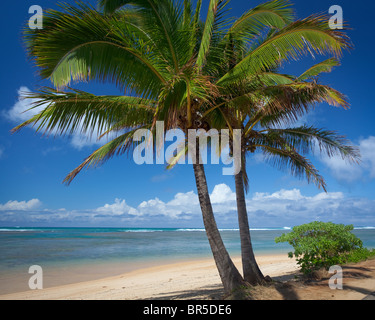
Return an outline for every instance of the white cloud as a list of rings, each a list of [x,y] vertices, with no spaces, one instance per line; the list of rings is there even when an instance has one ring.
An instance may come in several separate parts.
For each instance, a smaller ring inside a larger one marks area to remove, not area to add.
[[[12,106],[10,110],[4,112],[6,118],[12,121],[17,122],[23,122],[42,111],[46,106],[44,105],[28,110],[33,107],[33,104],[38,102],[38,100],[29,98],[25,100],[25,96],[31,93],[30,89],[22,85],[17,91],[18,95],[18,99],[16,103]]]
[[[296,200],[300,200],[303,198],[300,192],[301,191],[297,189],[289,190],[285,190],[283,189],[281,190],[271,194],[265,193],[255,193],[253,200],[273,199]]]
[[[374,136],[370,136],[366,139],[362,139],[360,142],[359,146],[363,162],[362,165],[365,170],[369,171],[370,175],[371,178],[375,178],[375,138]]]
[[[337,155],[330,157],[324,155],[321,159],[324,164],[329,168],[332,174],[337,180],[341,181],[352,182],[361,178],[362,176],[363,170],[358,164],[351,163]]]
[[[375,136],[370,136],[367,138],[360,139],[357,145],[354,144],[359,150],[361,156],[359,164],[355,163],[343,158],[339,155],[334,155],[331,157],[326,156],[328,155],[323,154],[318,158],[329,170],[334,178],[343,182],[350,183],[368,178],[373,179],[375,178]],[[252,156],[252,160],[256,163],[265,163],[265,158],[262,153],[256,153]],[[316,147],[316,155],[320,154],[317,142]]]
[[[170,215],[175,217],[177,213],[175,213],[172,211],[170,211],[165,202],[164,202],[157,198],[153,199],[151,199],[147,201],[143,201],[137,208],[136,210],[142,215],[147,215],[151,216],[156,215],[163,215],[167,216]]]
[[[136,209],[139,215],[146,216],[154,216],[161,215],[172,219],[185,218],[200,212],[198,198],[196,194],[192,191],[185,193],[177,193],[171,201],[165,202],[157,198],[142,202]]]
[[[111,133],[100,139],[99,138],[101,134],[97,131],[98,126],[95,126],[94,130],[93,128],[92,134],[88,133],[81,133],[79,129],[71,135],[71,139],[70,142],[72,146],[76,149],[81,150],[82,148],[96,146],[101,146],[107,143],[111,140],[117,137],[116,133]]]
[[[337,200],[345,198],[342,192],[329,192],[325,193],[323,192],[318,194],[311,198],[316,201],[322,201],[331,199],[332,200]]]
[[[60,209],[56,210],[40,209],[41,201],[37,199],[26,201],[9,201],[4,204],[0,204],[0,223],[7,226],[11,223],[18,225],[24,225],[28,223],[43,223],[49,225],[56,225],[67,224],[72,226],[83,225],[139,226],[144,227],[156,225],[191,226],[202,225],[201,212],[197,194],[192,191],[177,194],[170,200],[166,201],[156,198],[143,201],[135,206],[129,205],[125,199],[115,199],[113,203],[108,203],[96,208],[83,210],[72,210]],[[338,223],[351,223],[355,225],[375,226],[375,200],[348,197],[341,192],[318,193],[310,196],[305,195],[298,189],[282,189],[272,193],[257,193],[246,197],[247,208],[249,216],[250,225],[254,227],[281,226],[292,226],[316,220],[331,221]],[[213,190],[211,196],[214,214],[220,226],[237,227],[237,209],[234,191],[225,184],[217,184]]]
[[[236,199],[236,195],[230,188],[230,187],[223,183],[222,184],[216,185],[213,190],[213,191],[210,196],[211,198],[211,202],[214,203],[222,203],[230,201],[235,201]]]
[[[199,204],[198,197],[193,191],[189,191],[191,192],[183,193],[177,193],[174,198],[170,202],[169,200],[168,205],[175,206],[186,206],[197,205]]]
[[[74,133],[72,136],[71,141],[71,145],[75,148],[79,150],[80,150],[85,147],[97,145],[101,144],[99,143],[98,143],[97,139],[91,139],[86,136],[83,134],[78,133]]]
[[[41,206],[42,202],[38,199],[32,199],[28,201],[8,201],[8,202],[4,204],[0,204],[0,211],[8,211],[12,210],[19,211],[17,210],[23,211],[30,210],[34,210]]]
[[[304,196],[299,189],[287,190],[283,189],[272,194],[266,193],[256,193],[253,197],[251,201],[248,201],[248,212],[250,216],[250,220],[255,221],[259,224],[263,225],[262,220],[271,222],[275,225],[277,223],[290,226],[305,222],[309,222],[315,220],[334,221],[341,217],[342,219],[346,215],[353,215],[353,211],[340,211],[340,206],[348,201],[342,192],[337,192],[319,193],[313,196]],[[375,222],[375,215],[370,212],[371,219]]]
[[[230,187],[225,184],[220,184],[215,186],[210,196],[211,201],[213,208],[214,213],[218,216],[224,216],[232,212],[237,210],[236,198],[236,194],[232,191]],[[224,217],[229,219],[229,216]]]
[[[97,212],[104,215],[112,215],[116,216],[117,215],[132,214],[136,214],[136,211],[131,207],[127,205],[125,200],[123,200],[116,198],[114,203],[112,204],[106,204],[103,206],[96,209],[95,212]]]
[[[321,157],[321,161],[329,168],[332,174],[337,180],[342,181],[349,182],[353,182],[357,180],[363,179],[364,177],[375,178],[375,136],[369,136],[368,138],[360,140],[358,146],[361,156],[361,160],[360,164],[350,163],[349,161],[342,159],[342,157],[337,155],[330,158],[326,156]]]
[[[303,195],[299,189],[292,189],[290,190],[282,189],[273,193],[256,193],[252,196],[247,196],[246,202],[251,221],[257,225],[263,226],[280,225],[295,225],[297,221],[328,220],[333,221],[342,219],[351,221],[362,218],[367,217],[367,223],[375,223],[375,213],[369,209],[369,205],[375,206],[375,201],[371,200],[346,198],[342,192],[330,192],[326,193],[322,192],[312,196]],[[142,217],[147,220],[149,217],[162,216],[166,219],[180,220],[187,219],[200,219],[201,213],[197,194],[192,191],[189,192],[176,194],[172,200],[165,202],[157,198],[144,201],[134,209],[138,212],[138,217]],[[214,188],[210,196],[216,218],[220,221],[235,224],[237,207],[235,193],[227,184],[218,184]]]
[[[31,93],[30,89],[22,85],[17,92],[18,94],[18,99],[14,105],[7,111],[3,112],[3,115],[9,120],[18,124],[23,122],[29,119],[43,110],[48,104],[43,104],[35,108],[31,109],[35,103],[38,103],[38,99],[33,99],[29,98],[25,99],[25,95],[26,96]],[[92,135],[80,133],[79,125],[77,131],[71,135],[71,139],[70,142],[73,147],[79,150],[85,147],[97,146],[101,146],[107,142],[111,139],[115,137],[115,135],[108,136],[108,138],[104,138],[99,140],[99,135],[94,128]]]

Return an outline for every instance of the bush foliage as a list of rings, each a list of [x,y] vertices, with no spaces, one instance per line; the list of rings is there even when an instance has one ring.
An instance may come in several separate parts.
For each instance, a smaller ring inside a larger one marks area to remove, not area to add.
[[[352,233],[353,225],[335,224],[331,222],[321,222],[316,221],[293,227],[291,232],[283,234],[275,239],[276,243],[287,242],[294,247],[294,252],[289,252],[289,257],[296,257],[297,262],[300,266],[303,273],[308,274],[323,268],[329,269],[330,266],[342,264],[350,262],[356,262],[367,259],[370,256],[375,255],[375,250],[371,251],[363,247],[362,241]]]

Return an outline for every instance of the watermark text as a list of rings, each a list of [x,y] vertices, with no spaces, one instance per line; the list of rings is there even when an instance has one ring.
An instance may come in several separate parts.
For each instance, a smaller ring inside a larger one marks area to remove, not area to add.
[[[232,165],[229,167],[225,167],[221,170],[223,175],[235,175],[239,173],[241,166],[241,129],[233,129],[232,149],[229,147],[230,141],[230,133],[229,129],[221,129],[220,132],[216,129],[211,129],[208,131],[201,129],[197,130],[193,129],[188,129],[188,137],[186,137],[184,132],[179,129],[175,129],[164,131],[164,121],[157,121],[155,139],[151,131],[147,129],[139,129],[134,133],[133,140],[140,143],[135,148],[133,152],[133,158],[136,164],[140,165],[145,164],[165,164],[166,161],[169,164],[196,164],[198,159],[199,164],[208,164],[208,138],[210,138],[211,153],[210,164],[219,164],[220,160],[225,165]],[[165,142],[173,142],[165,149]],[[198,149],[199,155],[196,154]],[[197,147],[198,142],[199,149]]]
[[[29,269],[28,273],[33,274],[30,278],[28,284],[30,289],[32,290],[39,289],[43,289],[43,271],[41,266],[37,265],[33,265],[29,267]]]

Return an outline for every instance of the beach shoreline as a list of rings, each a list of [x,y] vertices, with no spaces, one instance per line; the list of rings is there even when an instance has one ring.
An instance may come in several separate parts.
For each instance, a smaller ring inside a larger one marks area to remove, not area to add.
[[[111,276],[54,286],[38,290],[27,290],[0,295],[0,300],[68,300],[72,299],[79,300],[128,300],[151,299],[221,299],[223,295],[222,285],[213,259],[208,257],[186,260],[164,262],[159,261],[145,267],[140,266],[136,269]],[[258,263],[264,274],[273,277],[278,277],[291,275],[297,271],[297,266],[295,260],[288,258],[286,254],[264,254],[256,257]],[[241,271],[241,258],[237,256],[232,259]],[[73,274],[69,275],[69,269],[64,276],[73,278]]]
[[[164,264],[160,260],[160,264],[138,269],[113,276],[46,288],[39,290],[29,290],[13,293],[0,295],[0,300],[220,300],[225,297],[222,285],[213,258],[194,259]],[[375,258],[357,263],[342,266],[343,270],[343,290],[332,290],[329,285],[329,276],[319,280],[307,280],[302,278],[295,260],[289,258],[284,254],[268,254],[255,256],[263,275],[269,275],[275,282],[265,286],[257,286],[250,289],[252,298],[256,300],[352,300],[373,299],[375,295]],[[241,259],[237,256],[232,259],[241,271]]]

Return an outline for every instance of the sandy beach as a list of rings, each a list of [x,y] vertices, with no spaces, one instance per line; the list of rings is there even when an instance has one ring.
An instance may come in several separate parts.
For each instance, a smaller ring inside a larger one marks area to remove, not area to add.
[[[40,290],[32,290],[4,295],[0,295],[1,300],[103,300],[122,300],[161,299],[165,300],[184,299],[222,299],[223,291],[218,273],[212,259],[183,262],[149,267],[125,273],[117,276],[53,287]],[[259,299],[348,299],[361,300],[375,290],[375,260],[366,261],[344,269],[344,290],[330,290],[327,281],[319,281],[309,284],[297,282],[293,280],[298,273],[298,269],[295,260],[289,258],[285,255],[264,255],[256,258],[264,275],[269,275],[275,280],[282,281],[282,289],[264,288],[255,293]],[[234,258],[235,263],[240,267],[240,258]]]
[[[208,259],[188,261],[143,268],[112,277],[76,283],[39,290],[30,290],[12,294],[0,295],[0,299],[78,299],[88,300],[105,299],[122,299],[126,300],[143,299],[219,299],[223,296],[223,292],[219,276],[213,259]],[[272,277],[286,275],[294,273],[297,269],[295,261],[290,259],[285,255],[269,255],[259,256],[257,260],[264,273]],[[240,258],[234,258],[234,262],[240,267]]]

